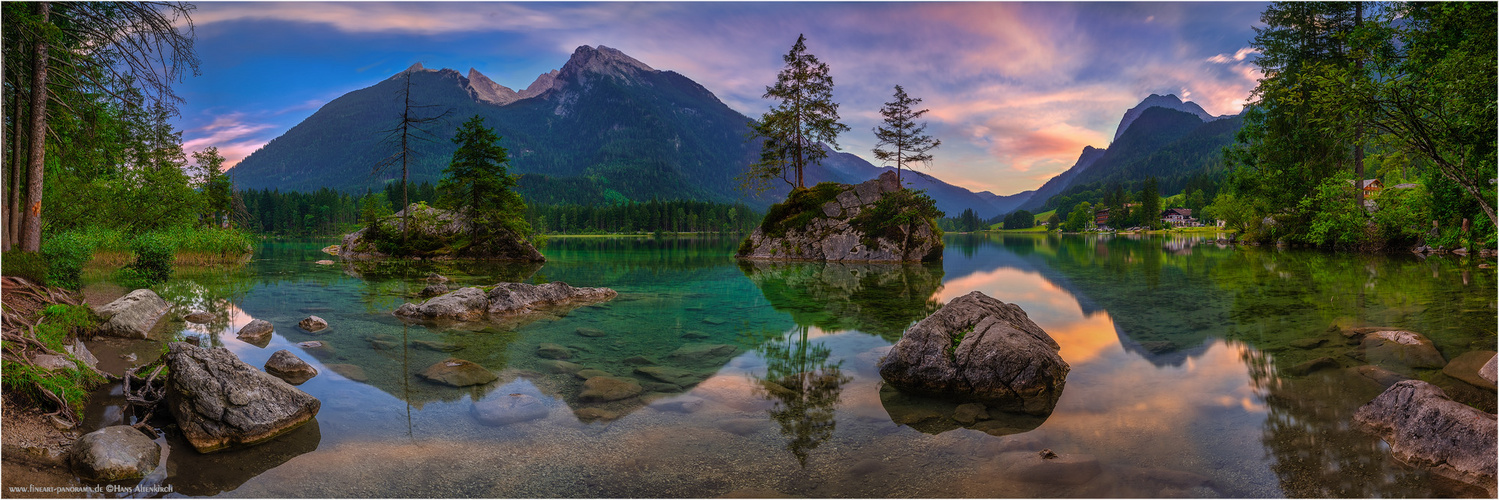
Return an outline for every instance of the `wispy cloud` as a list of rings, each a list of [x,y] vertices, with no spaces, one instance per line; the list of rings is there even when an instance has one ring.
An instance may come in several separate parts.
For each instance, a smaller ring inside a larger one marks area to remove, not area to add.
[[[184,136],[191,137],[183,142],[183,149],[190,154],[199,152],[210,147],[217,147],[220,155],[226,158],[225,168],[232,167],[269,141],[263,133],[275,127],[271,124],[250,122],[245,119],[243,113],[230,113],[215,117],[210,124],[193,130],[185,131]]]

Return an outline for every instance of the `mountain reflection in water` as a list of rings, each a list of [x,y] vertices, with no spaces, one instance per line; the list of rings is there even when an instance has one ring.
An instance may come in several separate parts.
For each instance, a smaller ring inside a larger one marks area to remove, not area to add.
[[[556,238],[546,251],[550,261],[537,270],[448,263],[439,271],[418,264],[363,270],[313,264],[326,242],[270,242],[242,269],[211,273],[181,272],[172,301],[215,311],[214,323],[168,325],[164,337],[200,336],[258,367],[279,348],[293,351],[322,373],[299,387],[324,401],[313,439],[293,439],[295,446],[244,450],[267,456],[235,465],[173,445],[167,481],[185,495],[268,496],[620,497],[817,496],[899,497],[1426,496],[1473,493],[1393,461],[1380,441],[1349,426],[1352,411],[1382,389],[1349,374],[1364,361],[1331,325],[1390,325],[1424,333],[1447,359],[1495,345],[1495,272],[1466,259],[1427,259],[1233,247],[1202,238],[1128,236],[950,235],[941,267],[734,262],[735,238]],[[1060,354],[1072,367],[1066,390],[1048,419],[978,425],[959,421],[928,403],[895,400],[875,368],[901,331],[952,298],[975,290],[1020,306],[1062,346]],[[620,298],[511,325],[406,325],[389,314],[424,286],[427,271],[445,274],[458,286],[488,285],[505,278],[616,288]],[[501,376],[490,385],[460,389],[435,386],[413,374],[448,356],[474,361]],[[495,427],[475,420],[473,404],[513,394],[533,396],[547,411],[534,419]],[[642,393],[614,402],[581,401],[582,369],[634,382]],[[1382,367],[1434,383],[1473,405],[1493,411],[1493,391],[1470,391],[1438,370]],[[271,320],[277,332],[264,348],[238,341],[232,333],[252,318]],[[1029,458],[1046,447],[1077,467],[1038,474]],[[1337,360],[1338,367],[1292,377],[1290,368],[1323,356]],[[295,322],[311,313],[333,325],[321,335],[299,331]],[[562,361],[539,356],[543,344],[557,344],[569,354]],[[322,351],[296,346],[305,339],[325,342]],[[244,478],[211,471],[236,466]]]

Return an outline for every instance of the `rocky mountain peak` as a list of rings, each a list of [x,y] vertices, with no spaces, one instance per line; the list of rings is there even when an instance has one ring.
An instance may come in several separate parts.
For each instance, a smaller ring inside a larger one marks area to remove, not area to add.
[[[558,75],[561,80],[568,81],[586,79],[586,75],[606,75],[626,79],[641,72],[652,72],[656,70],[616,49],[601,45],[596,48],[585,45],[577,48],[567,63],[563,66]]]
[[[476,99],[498,105],[503,105],[523,98],[512,89],[498,84],[474,68],[470,68],[468,75],[469,88]]]
[[[1128,110],[1123,117],[1114,137],[1115,142],[1122,136],[1124,132],[1144,110],[1154,107],[1159,107],[1189,113],[1197,116],[1205,122],[1223,118],[1212,115],[1195,103],[1190,101],[1183,101],[1173,94],[1162,95],[1151,94],[1136,106]]]
[[[553,70],[540,75],[525,89],[518,93],[521,98],[528,98],[536,96],[552,88],[556,81],[559,71]]]
[[[407,68],[404,72],[410,72],[425,71],[425,68],[421,62],[416,62],[411,66]]]

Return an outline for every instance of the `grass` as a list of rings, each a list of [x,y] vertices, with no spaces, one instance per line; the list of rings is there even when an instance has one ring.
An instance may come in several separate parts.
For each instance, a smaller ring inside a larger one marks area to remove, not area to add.
[[[46,307],[41,312],[43,319],[35,329],[35,338],[49,349],[63,354],[74,362],[74,368],[47,370],[8,359],[3,361],[3,372],[0,376],[0,384],[9,392],[25,395],[38,405],[47,405],[52,399],[40,391],[46,391],[56,395],[65,401],[75,416],[80,416],[91,389],[106,381],[64,350],[68,339],[79,336],[93,329],[97,322],[91,310],[86,306],[74,306],[55,304]],[[14,347],[6,340],[5,348],[8,352]]]
[[[236,229],[192,227],[179,227],[137,235],[122,229],[94,227],[62,233],[54,237],[75,239],[77,245],[93,250],[90,263],[113,266],[124,265],[134,261],[133,245],[137,238],[146,237],[156,239],[174,250],[174,263],[186,265],[209,265],[225,263],[237,263],[250,255],[254,236]]]

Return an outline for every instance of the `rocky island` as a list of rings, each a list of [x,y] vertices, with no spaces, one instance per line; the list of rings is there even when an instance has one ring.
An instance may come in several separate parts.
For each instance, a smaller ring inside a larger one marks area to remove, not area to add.
[[[478,241],[472,240],[473,226],[467,218],[457,212],[431,207],[421,203],[414,203],[391,216],[383,218],[376,223],[344,236],[338,248],[338,256],[345,260],[369,260],[392,257],[394,244],[401,241],[404,220],[410,220],[411,233],[402,253],[411,257],[430,259],[444,259],[459,258],[532,262],[545,262],[545,258],[530,241],[505,228],[491,226],[489,236]]]
[[[762,223],[741,245],[736,255],[739,259],[772,260],[894,262],[932,261],[941,259],[944,245],[934,219],[941,216],[926,196],[900,187],[895,173],[887,171],[875,179],[854,185],[825,182],[808,189],[795,189],[784,202],[771,207]]]

